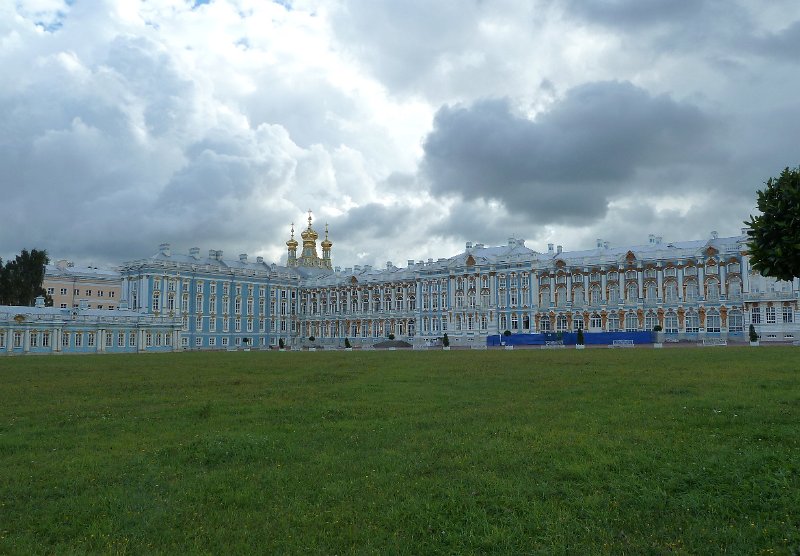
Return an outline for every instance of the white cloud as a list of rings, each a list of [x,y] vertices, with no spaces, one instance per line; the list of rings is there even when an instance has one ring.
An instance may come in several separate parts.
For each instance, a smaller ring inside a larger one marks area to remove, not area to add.
[[[755,188],[786,165],[797,166],[798,116],[796,59],[786,54],[797,44],[800,10],[792,0],[769,4],[743,0],[725,5],[707,1],[666,3],[540,1],[392,2],[373,0],[297,0],[290,4],[257,0],[214,0],[206,4],[177,0],[72,2],[33,0],[0,4],[0,184],[5,216],[0,254],[7,257],[25,247],[47,248],[53,256],[112,262],[150,255],[162,240],[181,250],[193,246],[282,258],[290,221],[301,222],[310,207],[320,226],[330,220],[336,265],[447,256],[467,240],[489,242],[521,235],[540,248],[550,241],[575,248],[590,246],[596,237],[645,237],[657,225],[693,236],[711,226],[734,233],[752,208]],[[488,106],[502,98],[508,106],[505,117],[487,121],[475,145],[512,138],[500,122],[536,121],[539,144],[559,156],[531,165],[529,152],[512,143],[492,161],[504,160],[505,173],[452,154],[464,137],[455,132],[439,145],[439,172],[462,177],[444,187],[419,168],[433,139],[444,137],[433,116],[464,107]],[[584,198],[604,203],[604,210],[564,223],[557,216],[575,212],[575,189],[550,187],[546,213],[530,199],[519,203],[519,178],[504,178],[511,166],[528,165],[528,176],[575,173],[570,154],[589,159],[611,155],[603,185]],[[641,102],[618,103],[620,114],[581,112],[569,99],[604,82],[628,83]],[[673,118],[660,119],[658,107],[672,107]],[[702,125],[692,128],[692,113]]]

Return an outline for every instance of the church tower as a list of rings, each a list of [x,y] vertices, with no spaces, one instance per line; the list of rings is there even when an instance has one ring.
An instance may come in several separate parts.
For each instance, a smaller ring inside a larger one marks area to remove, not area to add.
[[[319,236],[312,226],[312,219],[311,212],[309,209],[308,222],[308,227],[301,232],[302,246],[302,250],[298,259],[297,252],[298,243],[294,238],[294,226],[292,223],[292,235],[290,240],[286,242],[288,249],[287,266],[295,268],[300,267],[322,268],[332,270],[331,251],[332,243],[328,238],[328,230],[326,224],[325,238],[321,243],[323,258],[319,257],[317,251],[317,240]]]
[[[287,266],[291,268],[298,266],[297,257],[297,252],[298,242],[294,238],[294,225],[292,222],[291,233],[291,238],[286,242],[288,249]]]

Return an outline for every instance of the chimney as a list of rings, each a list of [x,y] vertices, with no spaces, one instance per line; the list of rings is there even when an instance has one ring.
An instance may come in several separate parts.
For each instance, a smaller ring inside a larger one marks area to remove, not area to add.
[[[653,234],[649,234],[648,238],[649,240],[649,244],[655,244],[655,235]]]
[[[198,247],[191,247],[189,251],[189,255],[194,258],[197,259],[199,258],[199,254],[200,250]]]
[[[215,260],[217,255],[217,251],[213,249],[210,249],[208,252],[208,258],[211,260]]]
[[[557,254],[561,254],[562,252],[562,245],[558,245],[557,248]]]
[[[243,263],[247,263],[247,254],[239,254],[239,261]]]
[[[656,239],[656,244],[661,245],[663,240],[663,237],[661,236],[657,236]]]
[[[514,238],[508,238],[508,246],[511,247],[515,246],[516,244],[516,242]]]
[[[221,261],[223,260],[223,251],[221,250],[217,250],[216,253],[216,260]]]
[[[411,268],[412,267],[414,266],[414,260],[412,259],[408,259],[407,262],[407,267]]]
[[[596,245],[597,249],[602,249],[603,245],[603,242],[601,238],[597,238],[596,241]]]
[[[430,264],[428,265],[433,264],[433,258],[428,258],[427,263]]]
[[[608,241],[604,241],[603,244],[603,248],[608,250],[610,245]]]
[[[389,269],[393,267],[393,265],[391,261],[387,261],[386,264],[386,268]]]
[[[467,250],[472,249],[473,245],[471,241],[467,241],[466,244],[466,248]]]
[[[717,239],[718,237],[718,232],[715,230],[711,232],[711,239]]]
[[[554,244],[552,243],[548,243],[548,253],[552,254],[554,249]]]
[[[264,259],[263,256],[257,256],[256,261],[258,262],[256,263],[262,264],[264,263]]]
[[[170,243],[161,243],[159,246],[159,250],[160,254],[169,257],[171,253],[170,248]]]

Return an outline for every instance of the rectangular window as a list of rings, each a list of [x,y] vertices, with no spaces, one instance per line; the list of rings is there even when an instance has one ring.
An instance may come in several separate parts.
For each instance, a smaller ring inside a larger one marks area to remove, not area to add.
[[[198,331],[202,331],[203,325],[203,318],[202,316],[198,316],[196,317],[195,330]]]
[[[92,291],[91,289],[87,289],[85,295],[88,297],[92,296]]]
[[[216,323],[216,319],[215,317],[211,317],[210,319],[209,317],[209,331],[212,332],[216,332],[216,327],[217,329]]]
[[[60,290],[60,294],[63,295],[67,295],[67,288],[61,288]]]
[[[13,335],[13,347],[17,348],[22,347],[22,333],[17,331],[15,331]]]
[[[125,345],[125,334],[123,333],[118,333],[117,344],[118,347],[124,347]]]
[[[114,291],[110,291],[109,293],[109,297],[112,298],[116,297],[115,296],[115,292]]]
[[[30,331],[30,347],[33,348],[38,347],[38,332],[34,331]]]
[[[235,320],[235,332],[240,332],[241,330],[241,319],[240,317],[236,317]]]
[[[751,323],[754,324],[761,324],[761,312],[759,307],[752,307],[751,310]]]
[[[98,290],[97,295],[99,297],[104,297],[104,291],[102,290]]]
[[[128,342],[130,347],[135,347],[136,345],[136,334],[135,332],[131,332],[130,334],[129,332],[129,342]]]
[[[784,306],[783,309],[783,322],[786,323],[792,323],[793,321],[793,308],[790,306]]]
[[[70,335],[68,332],[64,332],[63,334],[62,332],[62,347],[67,348],[69,347],[70,343]]]
[[[52,296],[53,294],[54,296],[54,288],[52,287],[48,287],[47,290],[47,294]]]
[[[147,332],[145,336],[145,346],[147,347],[151,347],[153,338],[152,339],[152,334],[151,332]]]
[[[766,323],[769,324],[775,324],[776,322],[776,314],[775,307],[769,305],[766,309]]]
[[[109,332],[108,331],[105,335],[105,347],[109,347],[113,346],[113,333]]]
[[[79,332],[75,334],[75,347],[82,347],[83,343],[83,334]]]
[[[199,347],[202,346],[202,338],[200,337],[196,337],[195,341],[195,345]]]
[[[216,338],[214,337],[210,337],[208,342],[210,347],[212,347],[216,346]]]
[[[221,339],[221,345],[224,347],[228,345],[228,339],[229,338],[225,337]]]
[[[94,347],[95,345],[95,335],[92,331],[87,334],[87,346],[90,347]]]
[[[0,348],[5,348],[5,334],[4,332],[0,332]]]

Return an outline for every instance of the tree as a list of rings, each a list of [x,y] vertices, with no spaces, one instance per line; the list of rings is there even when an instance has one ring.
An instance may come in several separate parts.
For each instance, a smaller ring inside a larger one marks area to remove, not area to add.
[[[750,342],[757,342],[759,338],[754,325],[750,323],[749,330],[749,338]]]
[[[576,344],[580,345],[584,345],[584,336],[583,329],[579,328],[577,332]]]
[[[49,259],[45,250],[40,251],[36,249],[29,251],[25,249],[12,261],[8,261],[0,267],[0,305],[32,306],[35,302],[36,297],[43,296],[48,299],[46,292],[42,287],[45,275],[45,267],[48,263]],[[52,306],[52,298],[48,302]]]
[[[800,166],[793,169],[785,168],[777,179],[771,177],[765,182],[766,188],[757,192],[757,206],[761,214],[745,222],[748,227],[748,246],[752,267],[763,275],[787,281],[800,275]]]
[[[448,335],[449,334],[445,333],[442,339],[443,348],[444,347],[449,347],[450,344]]]
[[[344,341],[344,346],[346,349],[350,349],[351,348],[351,344],[349,340],[350,339],[346,337]]]

